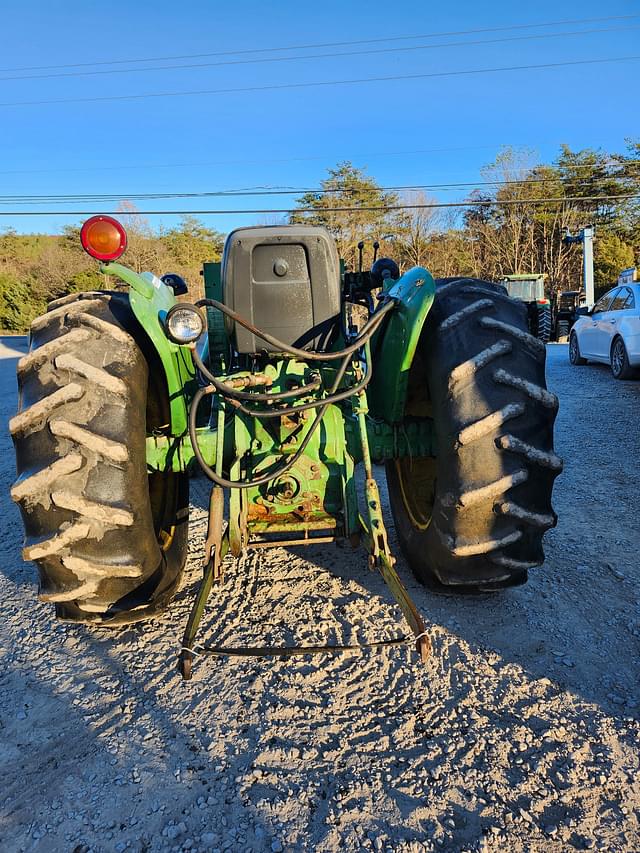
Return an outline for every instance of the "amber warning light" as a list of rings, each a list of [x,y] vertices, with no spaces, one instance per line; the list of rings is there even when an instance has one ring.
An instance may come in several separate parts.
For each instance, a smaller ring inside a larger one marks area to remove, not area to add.
[[[113,261],[120,257],[127,248],[127,236],[124,228],[117,220],[109,216],[97,215],[87,220],[82,226],[80,236],[83,248],[91,256],[102,261]]]

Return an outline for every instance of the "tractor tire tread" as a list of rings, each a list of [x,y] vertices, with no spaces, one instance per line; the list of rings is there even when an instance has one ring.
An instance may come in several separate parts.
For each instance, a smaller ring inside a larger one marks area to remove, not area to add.
[[[116,625],[152,615],[169,601],[179,581],[182,565],[169,577],[166,558],[155,535],[146,471],[146,414],[149,367],[140,343],[143,336],[124,293],[103,292],[72,295],[52,302],[47,312],[32,323],[30,349],[19,365],[19,412],[9,423],[16,449],[18,478],[10,493],[22,512],[25,531],[24,557],[37,563],[40,579],[40,599],[54,603],[59,617]]]
[[[460,281],[436,287],[436,297],[420,338],[421,358],[433,414],[437,454],[434,503],[430,522],[420,528],[412,525],[392,463],[387,468],[392,508],[401,547],[416,577],[427,586],[474,592],[492,590],[523,583],[529,568],[543,563],[542,535],[557,522],[551,504],[552,483],[563,467],[553,448],[553,427],[559,400],[545,385],[545,346],[529,332],[526,305],[492,289],[491,283]],[[465,381],[455,381],[462,374]]]

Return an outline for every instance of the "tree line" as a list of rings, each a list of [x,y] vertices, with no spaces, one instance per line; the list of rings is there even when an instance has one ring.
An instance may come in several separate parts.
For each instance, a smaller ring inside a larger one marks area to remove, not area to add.
[[[482,187],[471,190],[465,208],[432,207],[439,202],[422,191],[390,191],[381,189],[370,177],[347,162],[330,169],[318,192],[305,193],[297,202],[305,210],[292,214],[291,221],[325,225],[337,239],[341,255],[353,268],[357,262],[357,240],[367,239],[366,260],[370,262],[373,240],[380,242],[382,252],[395,258],[403,269],[415,265],[425,266],[436,277],[463,275],[497,281],[510,274],[546,273],[548,289],[577,289],[581,283],[582,247],[565,243],[562,237],[590,224],[596,227],[594,274],[599,291],[614,283],[620,270],[640,262],[640,143],[630,142],[624,154],[609,154],[589,149],[574,152],[564,145],[554,163],[547,165],[529,165],[529,153],[507,149],[482,170]]]
[[[47,302],[69,293],[113,287],[113,279],[100,273],[98,264],[83,251],[80,240],[80,225],[66,227],[60,236],[35,234],[20,235],[9,229],[0,235],[0,329],[17,332],[27,330],[32,319],[45,311]],[[206,227],[194,217],[185,216],[176,228],[155,232],[147,221],[137,215],[133,206],[124,204],[120,219],[127,230],[128,244],[123,262],[138,272],[151,270],[159,274],[175,272],[181,275],[200,292],[200,272],[204,260],[219,260],[222,251],[223,235]]]
[[[595,278],[598,292],[613,284],[620,270],[640,263],[640,142],[630,141],[624,154],[590,150],[572,151],[564,145],[553,164],[532,166],[529,153],[505,148],[482,172],[482,181],[468,194],[465,208],[432,207],[439,201],[420,190],[386,190],[371,176],[347,161],[330,168],[317,191],[304,193],[296,200],[296,209],[285,222],[324,225],[334,236],[347,267],[355,270],[358,260],[357,242],[365,240],[365,265],[372,261],[372,243],[378,240],[381,254],[393,257],[403,269],[420,264],[437,277],[460,275],[496,280],[510,274],[546,272],[548,289],[577,289],[581,280],[581,248],[562,241],[567,230],[574,233],[586,225],[596,225]],[[9,229],[0,234],[0,330],[25,331],[33,318],[45,310],[47,302],[65,294],[111,286],[94,261],[81,250],[78,226],[69,226],[61,235],[19,234]],[[190,283],[193,293],[201,293],[201,263],[220,259],[224,236],[191,216],[185,216],[175,228],[156,231],[125,201],[121,217],[130,239],[124,261],[137,271],[178,272]]]

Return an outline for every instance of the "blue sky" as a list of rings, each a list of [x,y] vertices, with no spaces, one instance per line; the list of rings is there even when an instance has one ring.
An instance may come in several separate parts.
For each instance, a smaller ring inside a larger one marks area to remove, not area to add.
[[[364,168],[384,186],[479,180],[479,171],[505,145],[528,147],[538,160],[553,160],[560,144],[623,151],[626,137],[639,138],[637,96],[640,79],[640,61],[520,71],[210,95],[32,105],[0,106],[0,195],[112,193],[123,199],[140,192],[197,192],[261,186],[316,187],[328,168],[345,158]],[[234,89],[374,77],[410,75],[640,55],[640,6],[630,0],[564,6],[550,2],[522,5],[505,2],[371,2],[275,3],[144,0],[47,0],[3,3],[1,78],[135,68],[134,72],[0,81],[0,104],[217,89]],[[530,29],[390,41],[385,43],[231,55],[236,51],[408,36],[634,14],[637,18],[550,26]],[[289,206],[291,197],[139,202],[138,206],[152,210]],[[53,233],[82,217],[61,214],[51,217],[0,215],[0,228]],[[143,71],[143,67],[304,56],[318,53],[347,54],[313,59]],[[263,221],[265,217],[238,214],[200,217],[219,231]],[[411,50],[405,48],[497,39],[501,42]],[[461,200],[465,191],[433,191],[443,201]],[[79,66],[148,57],[148,63]],[[152,224],[170,226],[178,217],[153,216]],[[17,68],[72,65],[77,67],[21,71]],[[177,60],[159,58],[208,53],[207,57]],[[605,29],[576,37],[569,32]],[[97,210],[95,203],[72,208]]]

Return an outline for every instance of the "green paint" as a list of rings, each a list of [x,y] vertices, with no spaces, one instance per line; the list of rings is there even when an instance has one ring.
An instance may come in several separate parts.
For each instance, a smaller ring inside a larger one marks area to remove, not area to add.
[[[132,310],[157,352],[163,367],[167,383],[170,402],[171,434],[176,437],[184,435],[188,429],[188,405],[195,391],[195,369],[189,348],[175,344],[168,339],[164,331],[163,322],[167,312],[176,302],[173,291],[151,273],[137,273],[120,264],[110,263],[101,265],[101,272],[121,279],[130,285],[129,299]]]
[[[352,472],[353,463],[348,457],[342,410],[336,405],[331,405],[325,414],[320,425],[313,433],[306,451],[289,471],[265,485],[245,490],[244,496],[247,502],[250,532],[300,531],[333,528],[338,524],[342,532],[345,526],[345,494],[350,494],[346,480]],[[235,478],[252,479],[278,469],[297,449],[308,433],[316,414],[312,410],[283,419],[261,420],[238,413],[233,420],[234,440],[227,445],[232,451],[232,457],[224,462]],[[290,388],[294,384],[308,384],[317,368],[295,360],[282,360],[267,365],[263,371],[272,379],[271,391],[277,392]]]
[[[403,421],[409,375],[424,323],[433,303],[435,292],[434,278],[424,268],[414,267],[391,285],[388,294],[397,300],[397,307],[385,323],[383,328],[376,336],[373,343],[373,376],[369,390],[370,407],[374,416],[390,424],[397,424]]]
[[[228,349],[228,342],[223,315],[218,311],[212,308],[207,308],[208,332],[208,355],[225,357]],[[217,262],[203,264],[204,289],[206,298],[224,302],[221,274],[221,263]]]
[[[435,286],[431,275],[417,267],[392,284],[388,292],[398,303],[374,342],[373,355],[367,346],[367,358],[373,361],[373,377],[370,387],[371,414],[366,394],[328,408],[305,453],[288,473],[268,484],[245,491],[250,527],[255,533],[333,529],[348,537],[361,529],[354,470],[358,463],[382,462],[407,455],[424,456],[434,453],[431,421],[403,419],[406,382],[424,321],[433,301]],[[195,372],[189,348],[173,344],[165,334],[162,320],[176,301],[172,290],[150,273],[139,274],[119,264],[104,264],[101,271],[124,280],[130,286],[129,297],[132,309],[158,354],[168,383],[171,411],[170,434],[147,437],[147,469],[184,471],[194,463],[195,456],[188,433],[188,408],[195,389]],[[212,420],[218,427],[202,426],[198,429],[199,446],[209,466],[230,472],[231,478],[252,479],[281,466],[284,459],[294,453],[310,427],[315,415],[313,410],[289,419],[260,420],[238,413],[225,420],[218,397],[214,395]],[[294,360],[280,360],[264,365],[263,372],[270,378],[272,393],[310,382],[319,369],[326,387],[331,384],[336,369],[335,364],[320,366]],[[223,381],[228,380],[221,362],[228,346],[221,313],[209,310],[209,361]],[[205,290],[209,298],[222,299],[220,264],[204,264]],[[351,383],[358,381],[360,368],[355,361],[345,380]],[[233,489],[232,511],[239,509],[239,491]],[[234,380],[247,374],[246,370],[232,373]]]
[[[146,453],[147,467],[149,471],[160,471],[169,469],[177,472],[186,470],[194,463],[196,459],[189,435],[185,434],[178,437],[162,435],[158,436],[147,436],[146,443]],[[199,446],[207,463],[213,467],[217,458],[217,430],[211,430],[208,426],[197,429]]]
[[[372,461],[379,465],[388,460],[407,456],[418,457],[435,455],[435,448],[432,421],[423,419],[407,419],[400,425],[392,425],[367,417],[366,422],[368,442]],[[147,463],[149,470],[157,471],[169,467],[175,471],[185,470],[196,461],[189,435],[177,436],[147,436]],[[345,481],[350,482],[353,477],[355,465],[362,461],[362,454],[358,422],[350,414],[342,412],[346,445],[345,462]],[[217,451],[218,431],[203,427],[198,429],[199,443],[206,461],[213,467],[221,457]],[[227,425],[224,436],[227,451],[222,458],[229,457],[232,442],[231,427]],[[274,442],[272,446],[275,455],[279,446]]]

